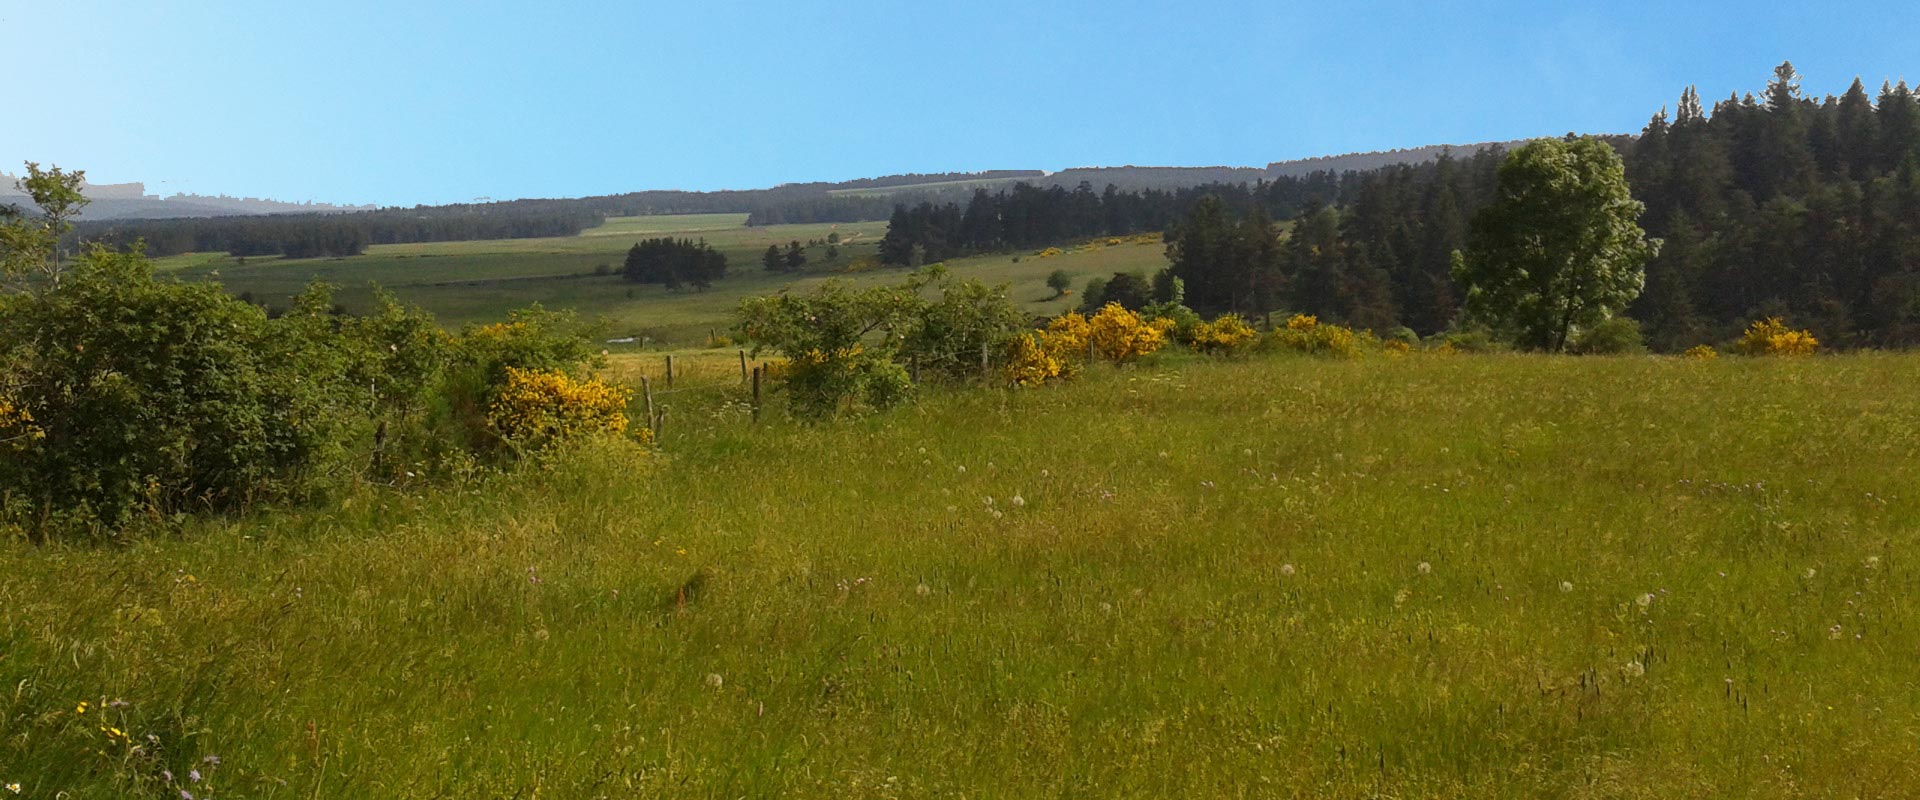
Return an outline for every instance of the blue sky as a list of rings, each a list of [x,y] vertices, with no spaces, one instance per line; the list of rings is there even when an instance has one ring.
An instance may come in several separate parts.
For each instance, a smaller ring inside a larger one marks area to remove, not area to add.
[[[1777,10],[1742,2],[1471,3],[1105,2],[894,2],[363,0],[0,0],[7,101],[0,127],[0,171],[27,159],[86,169],[96,182],[147,181],[150,190],[389,204],[611,193],[651,188],[745,188],[896,173],[1101,165],[1250,165],[1325,154],[1587,132],[1632,132],[1692,83],[1710,100],[1762,87],[1773,65],[1792,58],[1813,94],[1840,93],[1856,74],[1876,88],[1883,79],[1920,78],[1920,38],[1909,34],[1910,5],[1890,3],[1800,4]]]

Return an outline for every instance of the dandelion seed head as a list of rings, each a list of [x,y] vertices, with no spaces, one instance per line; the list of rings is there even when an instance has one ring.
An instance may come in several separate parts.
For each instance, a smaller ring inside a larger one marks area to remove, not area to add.
[[[1653,603],[1655,596],[1651,593],[1643,593],[1635,599],[1635,603],[1639,608],[1646,609]]]
[[[709,687],[717,689],[721,688],[724,684],[724,678],[718,673],[709,673],[705,678],[705,682]]]
[[[1011,505],[1017,508],[1023,507],[1027,503],[1021,495],[1015,494],[1010,501]]]
[[[1429,562],[1423,561],[1417,565],[1417,572],[1422,575],[1427,575],[1432,573],[1432,567]]]
[[[1281,575],[1290,577],[1296,575],[1296,569],[1294,565],[1290,563],[1285,563],[1278,569]]]
[[[1626,662],[1622,669],[1623,673],[1630,678],[1636,678],[1643,677],[1645,673],[1645,667],[1639,660]]]
[[[1563,593],[1570,593],[1574,588],[1573,582],[1567,581],[1562,581],[1559,585],[1559,590]]]
[[[925,597],[930,595],[932,590],[926,583],[920,583],[915,588],[915,592],[918,596]]]

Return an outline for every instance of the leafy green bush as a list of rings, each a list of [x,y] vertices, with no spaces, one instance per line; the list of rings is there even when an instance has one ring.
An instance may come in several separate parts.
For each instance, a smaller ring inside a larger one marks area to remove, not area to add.
[[[1447,352],[1470,353],[1485,353],[1498,352],[1506,349],[1506,345],[1496,338],[1490,330],[1483,327],[1476,326],[1441,333],[1429,338],[1435,349]]]
[[[10,401],[29,412],[39,435],[25,451],[0,463],[0,482],[12,523],[38,536],[61,530],[113,530],[138,516],[224,510],[249,502],[303,497],[355,474],[354,445],[372,434],[372,409],[351,377],[366,374],[339,338],[321,335],[314,309],[326,307],[324,297],[312,293],[297,300],[294,312],[278,320],[210,285],[156,281],[144,255],[93,249],[75,264],[58,284],[37,292],[0,295],[0,342],[7,342]]]
[[[1644,353],[1646,349],[1639,324],[1633,319],[1616,315],[1580,332],[1573,343],[1572,349],[1574,353],[1593,355],[1619,355]]]
[[[739,309],[739,331],[757,348],[772,348],[789,358],[779,377],[796,415],[811,418],[830,416],[842,409],[884,408],[904,399],[911,384],[894,359],[923,302],[918,296],[919,283],[856,290],[841,281],[830,281],[807,295],[783,294],[745,299]]]
[[[1006,285],[988,286],[976,280],[948,282],[944,271],[929,272],[923,279],[940,292],[939,299],[914,306],[905,325],[898,360],[915,366],[923,376],[936,375],[953,379],[982,376],[982,355],[997,356],[1005,350],[1011,337],[1022,328],[1027,319],[1010,302]]]

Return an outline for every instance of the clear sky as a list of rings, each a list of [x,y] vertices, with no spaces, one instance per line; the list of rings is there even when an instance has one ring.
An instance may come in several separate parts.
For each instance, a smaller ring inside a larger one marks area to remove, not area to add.
[[[1920,78],[1920,48],[1907,3],[1796,3],[1780,9],[1746,2],[1284,2],[1253,0],[1164,2],[689,0],[672,3],[599,0],[0,0],[0,60],[7,72],[0,114],[0,169],[15,173],[24,159],[87,169],[95,182],[147,181],[150,190],[386,204],[602,194],[653,188],[745,188],[896,173],[1106,165],[1249,165],[1336,153],[1586,132],[1633,132],[1691,83],[1710,101],[1763,86],[1773,65],[1791,58],[1812,94],[1839,94],[1856,74],[1876,89],[1883,79]]]

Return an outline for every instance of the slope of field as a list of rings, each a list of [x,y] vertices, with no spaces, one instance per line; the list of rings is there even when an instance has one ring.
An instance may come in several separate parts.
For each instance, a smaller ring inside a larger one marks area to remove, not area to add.
[[[864,285],[903,280],[907,269],[875,269],[851,274],[841,271],[853,261],[874,255],[887,226],[884,222],[745,227],[743,215],[707,214],[614,219],[577,237],[372,246],[366,254],[350,258],[293,260],[251,258],[244,263],[223,254],[188,254],[159,260],[160,268],[188,280],[219,280],[232,292],[277,306],[315,279],[337,286],[337,299],[352,311],[368,308],[374,282],[433,313],[447,326],[499,321],[510,311],[536,302],[552,309],[572,309],[588,320],[605,320],[610,337],[631,337],[667,346],[704,344],[710,332],[725,332],[741,299],[793,288],[802,290],[832,278]],[[1015,300],[1035,315],[1059,313],[1078,302],[1078,296],[1056,297],[1044,282],[1053,270],[1066,270],[1078,286],[1091,277],[1123,270],[1154,271],[1164,266],[1163,248],[1156,242],[1128,241],[1110,246],[1100,239],[1043,259],[1031,253],[994,255],[958,260],[948,264],[959,276],[1012,285]],[[630,284],[617,275],[595,275],[600,266],[617,272],[634,241],[661,236],[705,239],[729,258],[730,275],[707,291]],[[842,236],[838,263],[825,262],[825,247],[810,247],[808,271],[798,276],[765,273],[760,261],[767,246],[826,239],[833,232]]]
[[[1913,667],[1920,635],[1920,508],[1920,358],[1870,355],[1794,360],[1415,356],[1343,362],[1274,358],[1224,364],[1173,358],[1051,390],[938,392],[893,414],[815,426],[748,421],[737,385],[661,396],[673,409],[662,455],[641,464],[592,451],[507,477],[413,497],[370,492],[342,505],[195,526],[181,536],[104,549],[0,545],[0,782],[22,782],[25,797],[173,796],[190,767],[203,771],[197,795],[270,798],[359,797],[1910,797],[1920,793],[1920,691]],[[126,754],[132,742],[165,754],[152,763]]]

